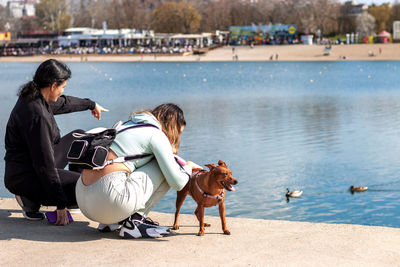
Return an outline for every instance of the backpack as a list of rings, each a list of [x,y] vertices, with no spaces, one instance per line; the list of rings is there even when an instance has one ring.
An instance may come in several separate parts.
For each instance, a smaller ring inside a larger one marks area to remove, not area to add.
[[[130,129],[146,127],[153,127],[158,129],[158,127],[154,125],[144,123],[126,127],[118,131],[116,128],[122,124],[120,123],[114,128],[102,129],[100,132],[94,132],[90,131],[82,134],[80,133],[73,133],[73,137],[78,138],[72,142],[67,155],[67,158],[70,164],[82,169],[88,169],[97,170],[102,169],[109,164],[116,162],[122,163],[126,161],[140,159],[145,157],[152,156],[152,154],[142,154],[126,156],[107,161],[109,149],[117,134]]]

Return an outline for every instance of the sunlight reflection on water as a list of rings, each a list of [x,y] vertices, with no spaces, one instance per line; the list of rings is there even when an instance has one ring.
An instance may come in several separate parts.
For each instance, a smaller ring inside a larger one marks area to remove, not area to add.
[[[400,91],[398,85],[399,62],[337,62],[237,63],[69,63],[74,75],[66,89],[67,94],[92,98],[111,110],[100,122],[94,121],[87,112],[58,116],[57,121],[62,132],[66,133],[75,128],[87,129],[100,126],[111,126],[115,121],[127,118],[130,111],[153,107],[162,102],[176,102],[183,108],[188,124],[182,136],[180,155],[200,164],[215,163],[220,159],[226,162],[239,182],[236,192],[227,192],[227,216],[320,222],[364,224],[400,227],[400,203],[396,197],[400,191],[400,185],[398,157],[400,150]],[[9,114],[16,100],[16,89],[24,82],[27,75],[31,77],[37,64],[31,63],[0,63],[1,99],[1,125],[6,125]],[[174,213],[175,192],[171,190],[156,208],[157,211]],[[285,188],[304,190],[303,197],[286,202]],[[351,184],[370,186],[366,193],[350,195],[348,189]],[[196,205],[189,197],[183,205],[183,213],[193,213]],[[218,208],[209,208],[205,214],[218,215]],[[11,196],[1,184],[0,196],[7,197]],[[112,81],[105,79],[104,72],[112,77]],[[0,170],[4,172],[4,162],[0,161]],[[3,139],[5,127],[0,129]],[[5,154],[2,144],[1,157]],[[369,73],[373,73],[373,78],[368,78]]]

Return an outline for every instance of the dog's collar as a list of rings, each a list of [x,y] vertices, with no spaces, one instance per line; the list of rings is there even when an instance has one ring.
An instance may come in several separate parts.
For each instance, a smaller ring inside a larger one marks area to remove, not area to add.
[[[223,189],[220,195],[212,195],[205,192],[201,189],[196,180],[194,180],[194,182],[197,188],[204,198],[208,198],[217,199],[219,204],[222,200],[224,195],[224,191]],[[201,171],[198,172],[193,175],[193,176],[197,176]]]

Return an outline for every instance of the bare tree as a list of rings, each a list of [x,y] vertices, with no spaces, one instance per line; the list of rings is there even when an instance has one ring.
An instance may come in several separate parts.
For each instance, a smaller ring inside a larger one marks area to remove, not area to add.
[[[8,13],[6,8],[0,5],[0,31],[2,31],[6,30],[6,25],[9,20]]]
[[[357,31],[361,37],[370,36],[375,34],[375,19],[372,15],[365,11],[356,19],[357,27]]]
[[[78,27],[93,27],[94,22],[94,18],[93,18],[89,8],[85,7],[82,6],[80,10],[77,13],[73,14],[73,25],[71,26]]]
[[[158,8],[154,10],[153,15],[153,21],[152,26],[155,31],[159,32],[180,33],[180,32],[187,33],[192,33],[197,32],[200,25],[201,15],[197,13],[195,9],[188,4],[183,2],[179,3],[171,2],[167,2],[167,3]]]
[[[101,28],[103,20],[107,22],[109,28],[124,28],[151,29],[157,25],[156,30],[169,31],[176,31],[177,26],[170,26],[181,24],[181,32],[228,30],[230,26],[236,25],[283,24],[296,24],[299,32],[315,32],[319,29],[325,34],[332,34],[340,31],[344,32],[355,31],[356,26],[355,17],[346,16],[346,10],[340,10],[339,0],[260,0],[256,1],[232,0],[222,0],[216,1],[204,0],[97,0],[91,0],[88,5],[82,5],[81,9],[74,15],[73,26],[80,26]],[[69,18],[60,7],[66,0],[41,0],[40,5],[48,7],[39,9],[38,15],[43,26],[49,28],[62,28],[68,25]],[[159,9],[167,4],[186,5],[190,6],[195,10],[185,9],[187,11],[169,11],[177,14],[160,23]],[[196,13],[202,17],[198,23]],[[55,4],[57,12],[53,11]]]
[[[122,0],[120,5],[121,9],[121,23],[127,28],[148,28],[148,25],[149,11],[146,7],[141,0]]]
[[[390,6],[389,4],[383,4],[378,6],[374,5],[370,6],[368,9],[368,13],[370,13],[375,18],[376,24],[377,29],[379,32],[383,30],[391,30],[393,26],[389,23],[391,19],[393,10]]]
[[[337,32],[338,25],[337,25],[339,5],[336,0],[302,0],[297,3],[296,9],[298,13],[298,25],[301,31],[307,31],[312,33],[316,33],[318,29],[324,34],[328,34],[333,32]]]
[[[24,32],[28,31],[39,30],[40,28],[40,23],[37,17],[23,17],[19,19],[14,19],[14,24],[13,22],[14,27],[13,27],[15,32]]]
[[[400,20],[400,4],[397,4],[393,6],[392,9],[393,9],[392,16],[392,22],[398,20],[396,21]]]
[[[44,29],[59,30],[67,29],[70,25],[71,20],[71,16],[66,13],[66,7],[65,0],[42,0],[35,5],[35,11],[38,18],[41,24]]]
[[[218,2],[210,2],[204,5],[199,9],[198,9],[202,17],[200,25],[200,31],[204,32],[208,32],[213,31],[218,29],[221,30],[227,30],[229,27],[229,23],[230,19],[229,12],[231,4],[231,1],[227,0],[222,0]]]
[[[341,5],[339,9],[338,27],[338,31],[342,33],[356,32],[356,16],[352,15],[352,7],[349,5]]]

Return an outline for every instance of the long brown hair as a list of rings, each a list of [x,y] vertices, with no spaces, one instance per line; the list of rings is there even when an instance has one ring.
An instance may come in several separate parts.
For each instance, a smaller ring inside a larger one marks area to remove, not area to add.
[[[182,127],[186,126],[186,121],[185,121],[183,112],[179,106],[175,104],[171,103],[165,103],[167,104],[162,104],[153,109],[151,112],[156,118],[160,123],[162,127],[162,130],[166,135],[170,142],[173,147],[178,151],[180,144],[180,138]]]

